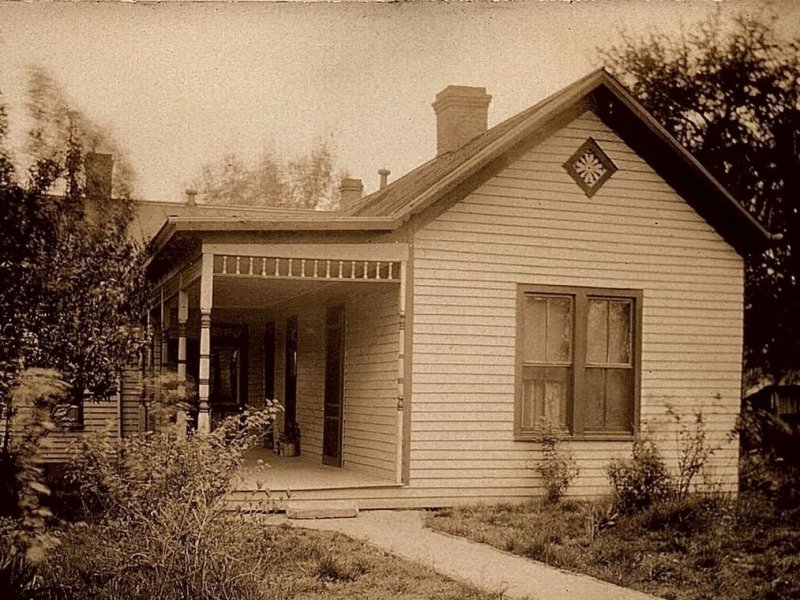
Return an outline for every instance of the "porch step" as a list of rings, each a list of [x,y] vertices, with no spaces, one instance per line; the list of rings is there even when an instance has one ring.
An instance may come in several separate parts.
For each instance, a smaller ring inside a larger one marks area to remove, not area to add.
[[[357,516],[359,511],[357,505],[350,503],[334,503],[330,502],[320,503],[303,503],[298,505],[288,502],[285,506],[286,514],[287,518],[295,520],[323,519],[330,518],[353,518]]]

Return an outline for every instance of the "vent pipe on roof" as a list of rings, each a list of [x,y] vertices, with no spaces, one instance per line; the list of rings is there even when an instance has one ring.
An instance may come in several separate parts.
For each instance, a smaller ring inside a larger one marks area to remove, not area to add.
[[[361,179],[353,178],[342,178],[340,186],[340,208],[343,209],[351,205],[361,199],[363,192],[363,184]]]
[[[112,192],[113,157],[109,154],[102,154],[90,152],[86,154],[84,161],[84,168],[86,180],[86,184],[85,191],[88,198],[96,200],[110,199]]]
[[[391,171],[385,168],[381,168],[378,172],[380,177],[380,189],[385,188],[388,183],[388,178],[391,173]]]
[[[186,201],[187,206],[196,206],[196,199],[198,192],[192,188],[185,189]]]
[[[457,86],[451,85],[437,94],[433,107],[437,117],[437,155],[456,150],[475,137],[485,132],[488,126],[488,108],[492,97],[486,93],[486,89],[481,87]]]

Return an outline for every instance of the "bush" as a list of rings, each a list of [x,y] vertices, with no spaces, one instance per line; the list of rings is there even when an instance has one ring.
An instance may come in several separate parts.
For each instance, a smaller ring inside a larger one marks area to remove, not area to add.
[[[60,598],[157,598],[165,600],[182,598],[261,599],[264,587],[258,575],[269,553],[253,553],[252,524],[243,515],[226,511],[225,496],[242,461],[243,453],[264,431],[274,419],[275,407],[269,406],[265,410],[226,419],[210,435],[184,435],[174,427],[117,440],[102,436],[86,436],[72,453],[65,476],[65,489],[77,492],[81,515],[86,521],[67,526],[60,543],[40,569],[41,580]]]
[[[672,418],[677,428],[676,438],[677,446],[677,470],[674,482],[674,495],[679,500],[687,499],[692,490],[692,484],[695,478],[703,469],[709,458],[717,451],[717,447],[709,446],[708,442],[705,422],[702,412],[698,411],[692,414],[690,420],[678,413],[672,406],[667,405],[667,414]]]
[[[608,466],[608,477],[611,484],[616,502],[620,511],[627,514],[643,511],[657,502],[670,498],[672,491],[672,480],[668,470],[653,442],[641,436],[637,436],[633,446],[633,456],[631,460],[615,460]]]
[[[536,467],[545,485],[546,492],[545,501],[551,504],[557,504],[563,497],[573,479],[578,475],[579,470],[572,455],[560,448],[560,436],[555,428],[546,425],[540,442],[542,449],[542,459]]]

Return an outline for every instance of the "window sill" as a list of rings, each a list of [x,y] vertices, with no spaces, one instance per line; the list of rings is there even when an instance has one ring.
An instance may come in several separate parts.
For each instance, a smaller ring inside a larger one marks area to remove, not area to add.
[[[608,442],[633,442],[635,437],[633,433],[603,434],[589,433],[587,434],[579,435],[565,434],[559,437],[560,440],[566,442],[595,442],[599,441]],[[543,435],[532,434],[527,435],[514,435],[514,442],[542,443]]]

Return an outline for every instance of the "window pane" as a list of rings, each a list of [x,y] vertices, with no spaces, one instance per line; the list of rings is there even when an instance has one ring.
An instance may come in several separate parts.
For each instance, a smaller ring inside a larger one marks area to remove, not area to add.
[[[609,301],[608,306],[608,361],[612,363],[622,363],[629,364],[631,361],[631,314],[632,302],[627,301]]]
[[[587,431],[602,431],[604,427],[605,399],[605,378],[606,370],[601,368],[588,368],[585,373],[585,392],[582,398],[583,402],[583,409],[584,429]]]
[[[587,346],[587,362],[603,364],[607,362],[608,352],[608,300],[590,299],[588,303]]]
[[[547,326],[547,342],[546,361],[551,362],[570,362],[571,358],[572,320],[572,302],[570,298],[553,297],[548,299],[548,306],[549,310]]]
[[[524,321],[524,362],[545,362],[547,310],[547,299],[543,297],[530,296],[526,296],[525,300]]]
[[[540,429],[546,424],[564,427],[566,423],[566,413],[567,401],[570,391],[571,371],[570,367],[525,367],[523,373],[523,387],[522,428],[532,430]]]
[[[609,431],[631,431],[633,423],[633,369],[607,369],[606,374],[605,399],[605,419],[604,428]]]
[[[584,408],[584,427],[586,431],[605,432],[628,432],[632,430],[633,418],[633,369],[588,368],[585,376],[586,390]]]

